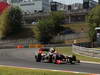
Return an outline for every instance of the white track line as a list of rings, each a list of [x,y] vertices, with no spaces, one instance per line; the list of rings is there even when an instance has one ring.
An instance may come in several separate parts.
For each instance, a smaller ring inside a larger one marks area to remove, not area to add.
[[[52,71],[65,72],[77,73],[78,75],[78,73],[90,75],[100,75],[100,74],[95,74],[83,72],[72,71],[66,70],[59,70],[47,69],[35,68],[22,67],[12,66],[10,66],[0,65],[2,67],[7,67],[18,68],[27,69],[34,70],[38,69],[43,70]]]

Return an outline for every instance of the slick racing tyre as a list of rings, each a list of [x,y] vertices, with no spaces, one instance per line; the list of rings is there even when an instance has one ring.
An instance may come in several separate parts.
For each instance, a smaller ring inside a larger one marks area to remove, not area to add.
[[[41,54],[39,54],[35,56],[36,62],[41,62],[42,57]]]

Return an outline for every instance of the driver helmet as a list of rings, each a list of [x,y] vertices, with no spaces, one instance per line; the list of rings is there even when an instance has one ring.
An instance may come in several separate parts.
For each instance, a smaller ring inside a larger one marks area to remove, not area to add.
[[[54,52],[56,50],[54,48],[50,48],[50,52]]]

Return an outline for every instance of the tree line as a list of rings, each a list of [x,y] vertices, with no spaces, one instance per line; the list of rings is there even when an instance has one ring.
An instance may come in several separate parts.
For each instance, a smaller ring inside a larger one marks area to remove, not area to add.
[[[34,34],[35,39],[36,39],[42,43],[50,43],[53,37],[54,37],[65,29],[63,25],[63,22],[65,18],[64,12],[60,11],[58,12],[51,12],[50,15],[51,16],[49,16],[45,19],[39,20],[36,26],[32,28],[32,30]],[[23,25],[22,21],[23,17],[21,9],[18,7],[10,7],[6,9],[0,16],[0,39],[4,38],[10,35],[14,35],[19,32],[20,32],[20,29],[21,31]],[[97,5],[96,7],[91,10],[86,19],[87,19],[87,22],[89,26],[89,31],[88,31],[90,39],[90,41],[91,43],[95,41],[96,39],[96,33],[95,28],[100,26],[100,5]]]
[[[19,7],[8,7],[10,8],[6,8],[0,15],[0,39],[2,39],[8,36],[9,35],[13,35],[20,31],[22,27],[22,13]]]

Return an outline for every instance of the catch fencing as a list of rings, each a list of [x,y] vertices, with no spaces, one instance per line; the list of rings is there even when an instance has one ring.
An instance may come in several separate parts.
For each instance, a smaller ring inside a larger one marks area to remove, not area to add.
[[[100,49],[92,48],[81,47],[81,46],[72,45],[73,52],[76,53],[81,54],[87,56],[95,57],[100,58]]]

